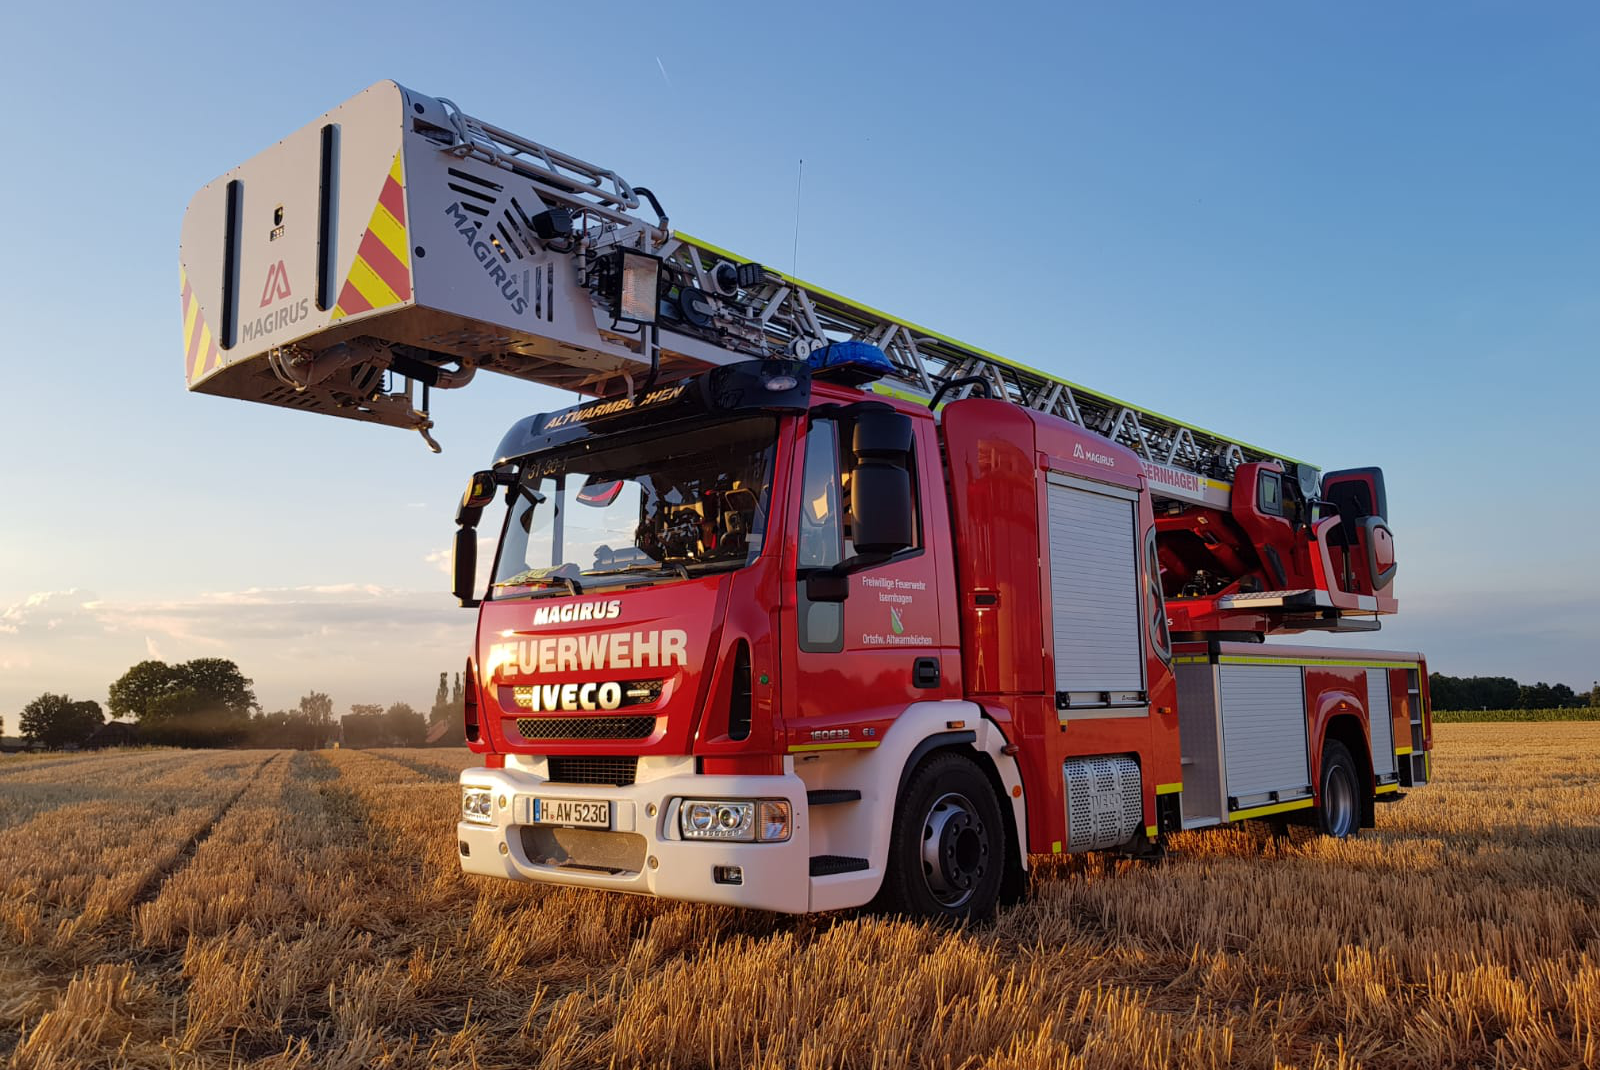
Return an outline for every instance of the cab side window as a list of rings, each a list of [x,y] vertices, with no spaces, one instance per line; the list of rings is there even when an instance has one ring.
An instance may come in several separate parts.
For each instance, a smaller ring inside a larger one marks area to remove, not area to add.
[[[843,602],[811,602],[804,591],[808,573],[833,566],[855,557],[851,508],[851,452],[849,445],[855,428],[849,419],[824,416],[811,419],[805,441],[799,523],[797,563],[800,650],[815,652],[835,652],[843,650]],[[922,548],[919,497],[914,456],[911,465],[912,479],[913,541],[904,553],[917,554]]]
[[[845,524],[839,467],[836,422],[830,419],[812,420],[806,440],[799,537],[798,567],[803,570],[834,565],[842,560]]]
[[[810,424],[805,442],[805,453],[798,533],[797,571],[799,584],[799,646],[803,651],[836,652],[843,649],[843,603],[811,602],[805,595],[805,578],[812,571],[833,566],[843,559],[845,523],[839,459],[837,422],[831,419],[813,419]]]

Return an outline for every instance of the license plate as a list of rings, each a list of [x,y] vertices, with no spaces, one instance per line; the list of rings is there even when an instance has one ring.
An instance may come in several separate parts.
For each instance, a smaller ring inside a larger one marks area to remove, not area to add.
[[[609,801],[598,801],[542,798],[535,798],[533,802],[532,821],[536,824],[574,826],[609,829],[611,825],[611,805]]]

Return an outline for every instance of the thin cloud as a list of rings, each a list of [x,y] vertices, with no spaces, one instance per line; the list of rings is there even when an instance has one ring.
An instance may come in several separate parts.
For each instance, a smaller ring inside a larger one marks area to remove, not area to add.
[[[254,682],[260,700],[270,708],[290,705],[310,688],[379,695],[389,688],[393,698],[416,703],[436,672],[457,669],[469,650],[474,616],[458,608],[446,591],[413,591],[350,583],[203,593],[192,598],[142,601],[101,599],[86,590],[39,592],[0,612],[0,669],[0,713],[17,709],[46,689],[104,701],[107,686],[133,664],[148,657],[171,662],[214,656],[233,659]]]

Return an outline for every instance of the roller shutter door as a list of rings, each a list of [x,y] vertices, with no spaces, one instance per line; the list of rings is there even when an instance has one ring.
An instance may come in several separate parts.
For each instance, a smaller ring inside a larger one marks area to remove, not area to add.
[[[1241,800],[1277,791],[1284,799],[1302,797],[1309,793],[1310,779],[1302,669],[1298,666],[1223,664],[1219,671],[1228,795]]]
[[[1383,776],[1395,773],[1395,761],[1392,718],[1390,704],[1388,670],[1368,668],[1366,672],[1367,680],[1369,730],[1373,769],[1376,775]]]
[[[1141,591],[1138,581],[1135,501],[1075,485],[1063,485],[1052,480],[1048,489],[1053,644],[1057,691],[1073,694],[1073,705],[1094,705],[1093,693],[1138,693],[1144,690],[1144,664],[1141,637]]]

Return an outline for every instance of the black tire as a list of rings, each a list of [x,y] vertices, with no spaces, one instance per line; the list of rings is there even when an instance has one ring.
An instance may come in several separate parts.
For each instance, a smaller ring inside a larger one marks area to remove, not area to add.
[[[1323,748],[1318,811],[1318,825],[1323,834],[1336,838],[1348,838],[1359,834],[1361,814],[1360,781],[1359,771],[1348,749],[1337,740],[1327,740]]]
[[[911,774],[897,803],[880,905],[890,912],[944,921],[984,919],[994,912],[1006,874],[1009,850],[1005,823],[991,783],[978,766],[958,753],[942,752],[929,756]]]

